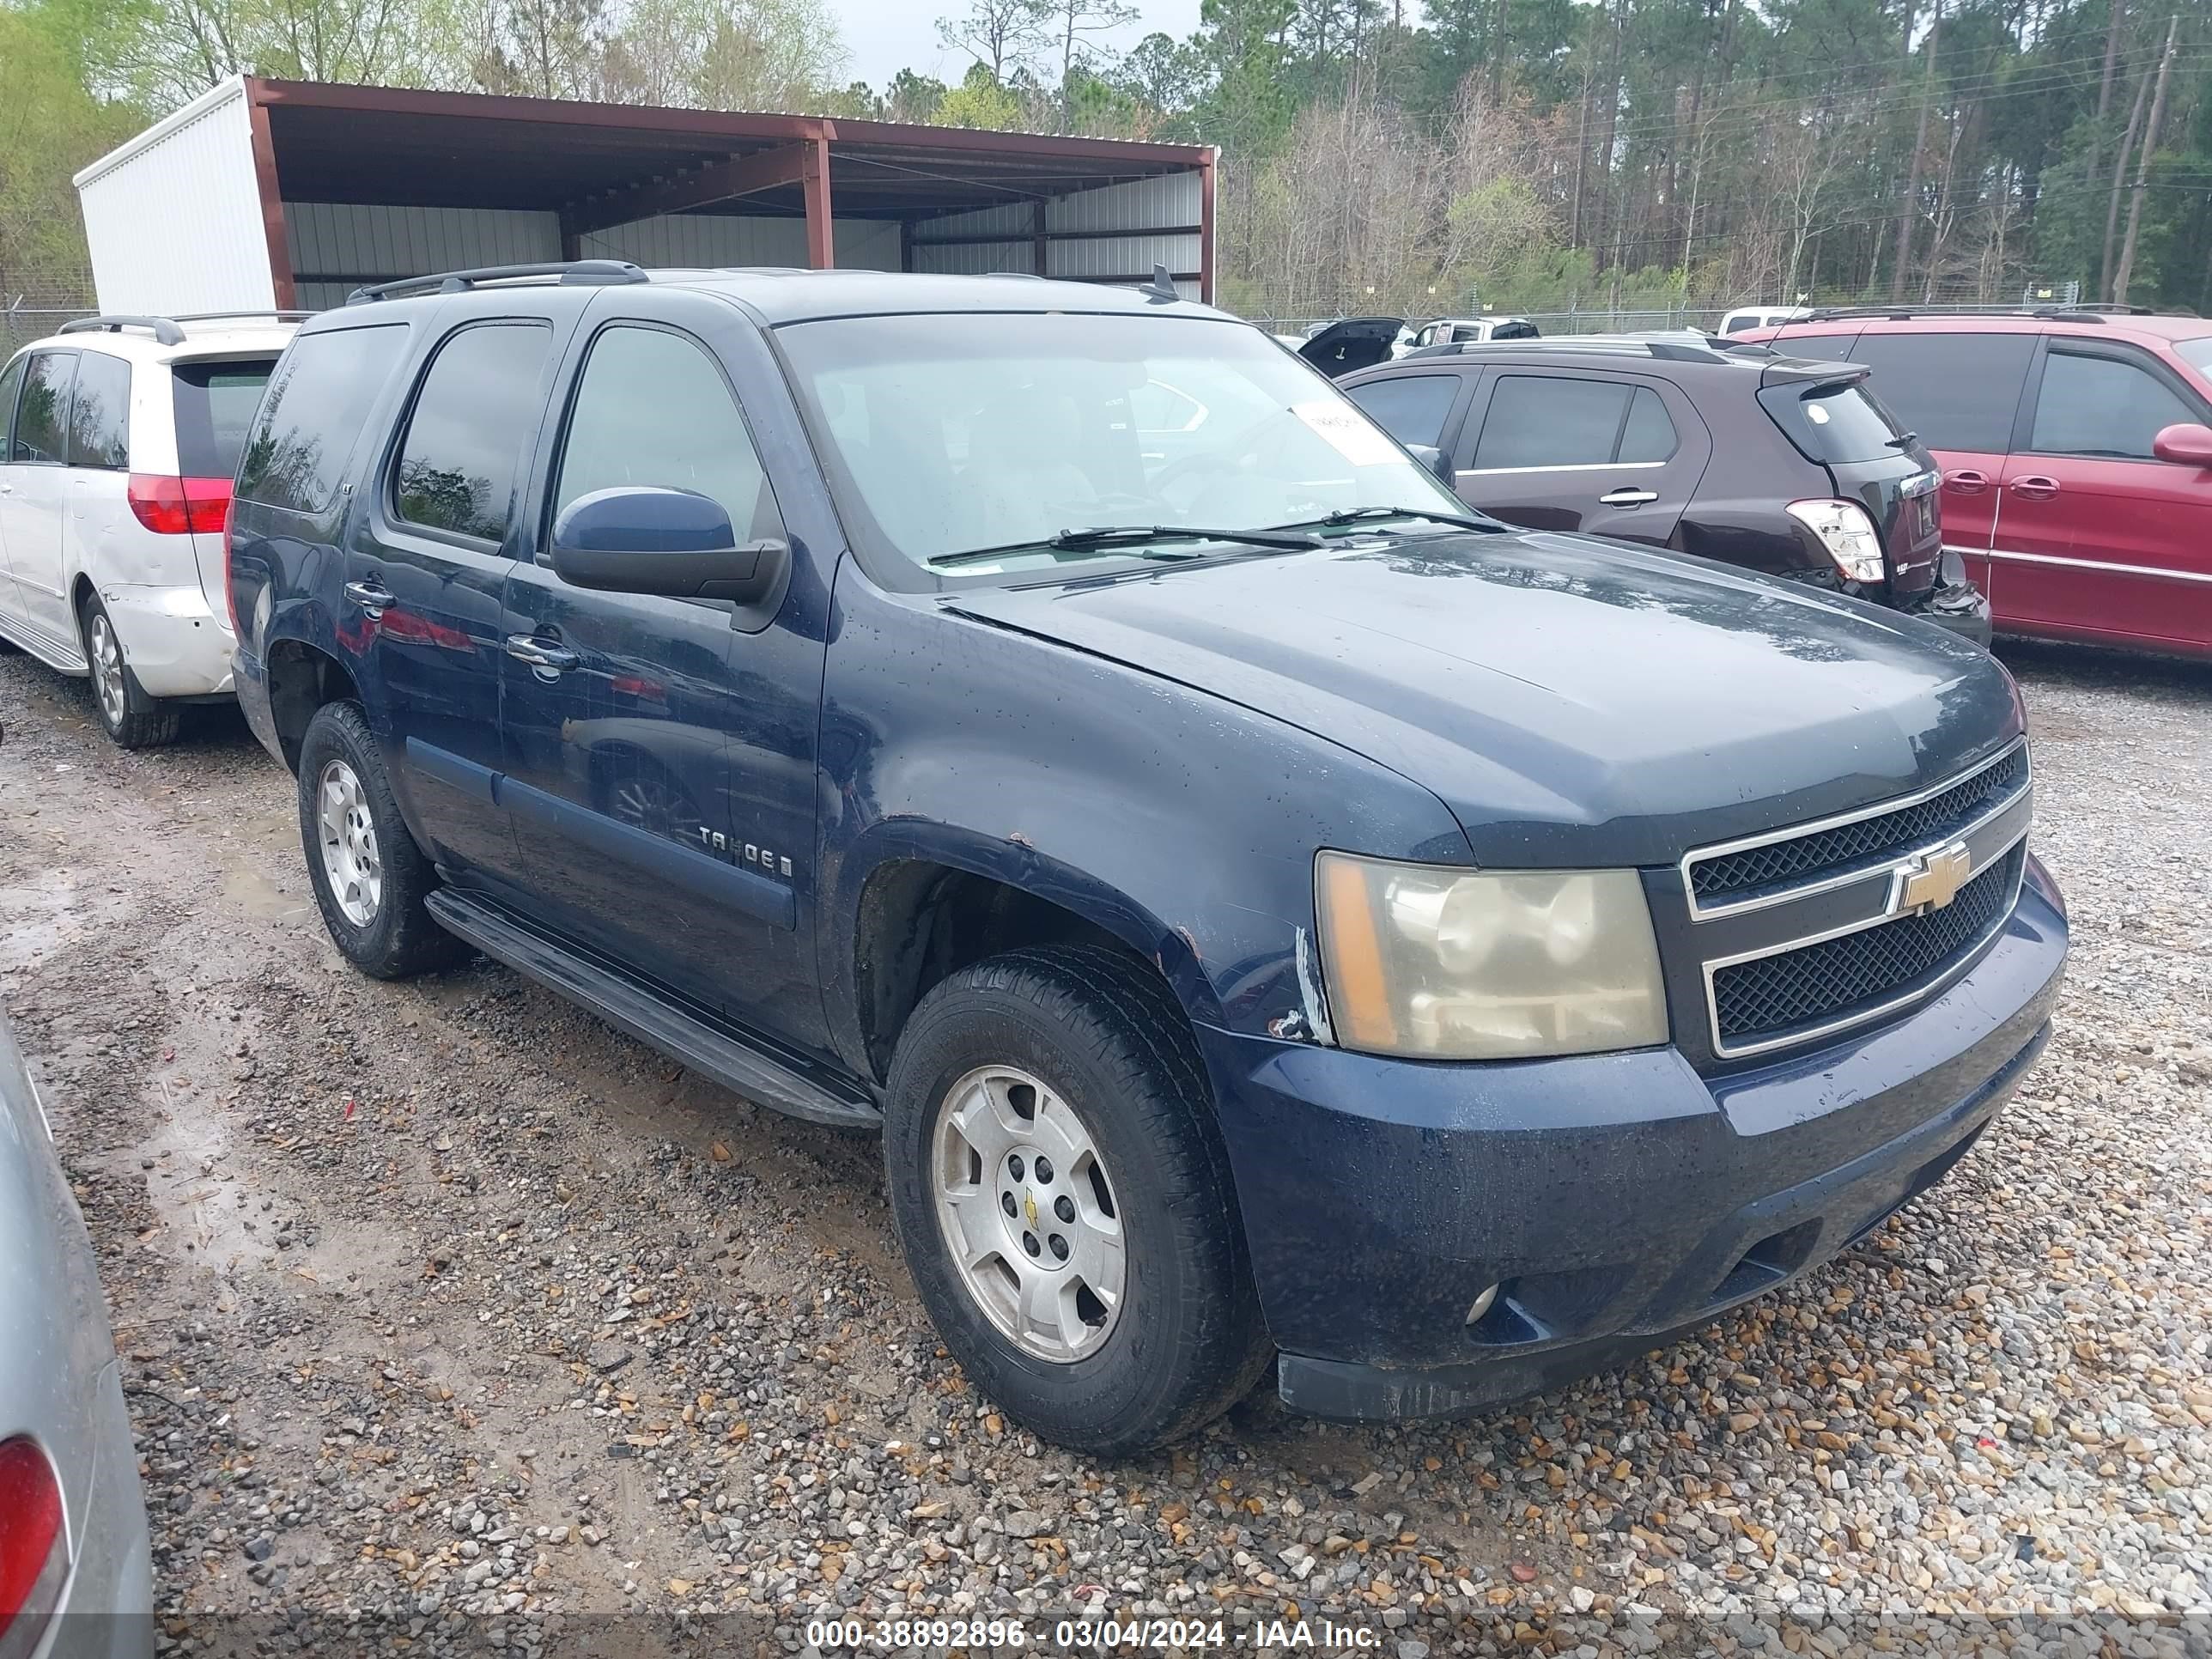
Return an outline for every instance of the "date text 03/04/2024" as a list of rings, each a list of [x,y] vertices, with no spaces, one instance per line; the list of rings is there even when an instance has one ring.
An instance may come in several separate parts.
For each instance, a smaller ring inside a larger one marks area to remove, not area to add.
[[[1379,1650],[1383,1632],[1372,1627],[1339,1623],[1328,1618],[1261,1620],[1248,1628],[1235,1628],[1221,1619],[1059,1620],[1049,1626],[1016,1620],[904,1620],[811,1621],[805,1629],[808,1646],[823,1652],[895,1651],[909,1649],[1023,1650],[1049,1639],[1053,1651],[1250,1648],[1353,1652]]]

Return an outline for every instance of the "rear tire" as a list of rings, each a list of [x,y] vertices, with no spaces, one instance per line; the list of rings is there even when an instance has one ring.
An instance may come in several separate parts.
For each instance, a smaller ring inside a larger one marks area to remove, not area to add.
[[[471,948],[436,925],[422,902],[439,884],[435,869],[414,841],[398,810],[376,739],[359,704],[339,701],[318,708],[301,738],[297,772],[297,798],[303,848],[319,908],[333,941],[352,965],[375,978],[400,979],[464,960]]]
[[[897,1043],[885,1100],[885,1159],[895,1222],[921,1297],[950,1351],[980,1388],[1045,1440],[1112,1458],[1141,1453],[1200,1429],[1247,1393],[1273,1358],[1251,1279],[1244,1234],[1202,1069],[1180,1009],[1165,985],[1142,963],[1099,946],[1051,946],[1008,952],[952,975],[922,998]]]
[[[94,712],[104,732],[118,745],[130,750],[167,744],[177,737],[181,721],[179,710],[147,695],[127,661],[118,635],[99,598],[88,592],[80,608],[81,637],[88,666]]]

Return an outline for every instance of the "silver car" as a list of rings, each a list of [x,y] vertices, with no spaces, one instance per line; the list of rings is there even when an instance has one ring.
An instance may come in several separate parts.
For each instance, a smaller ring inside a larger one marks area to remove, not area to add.
[[[44,1108],[5,1022],[0,1020],[0,1659],[115,1659],[152,1652],[149,1534],[132,1434],[91,1242],[58,1158]]]

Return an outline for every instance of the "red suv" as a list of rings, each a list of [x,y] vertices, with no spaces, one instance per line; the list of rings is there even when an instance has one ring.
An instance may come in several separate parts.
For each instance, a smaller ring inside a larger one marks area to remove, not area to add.
[[[1854,361],[1872,368],[1871,389],[1921,438],[1943,471],[1940,511],[1946,550],[1956,550],[1990,602],[1996,630],[2212,655],[2212,320],[2115,308],[2082,307],[1962,315],[1889,308],[1820,312],[1799,323],[1740,337],[1787,342],[1791,352]]]

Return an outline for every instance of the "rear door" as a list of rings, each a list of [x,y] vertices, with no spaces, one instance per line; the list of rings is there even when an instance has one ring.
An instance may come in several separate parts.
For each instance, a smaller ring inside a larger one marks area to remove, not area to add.
[[[28,361],[27,356],[18,356],[0,370],[0,615],[21,618],[25,607],[9,565],[5,539],[6,492],[12,489],[12,475],[8,467],[15,411]]]
[[[35,351],[28,358],[6,465],[0,467],[0,538],[4,540],[25,622],[45,653],[64,659],[82,656],[82,645],[64,587],[63,568],[69,492],[67,460],[71,402],[78,353],[70,351]]]
[[[563,507],[590,492],[627,485],[678,489],[709,496],[728,514],[737,542],[791,538],[765,462],[767,422],[788,420],[788,398],[755,327],[724,301],[694,294],[621,289],[601,298],[568,356],[557,434],[533,491],[538,532],[505,580],[504,796],[510,805],[534,904],[548,922],[705,1004],[805,1045],[827,1039],[802,902],[812,894],[817,814],[815,747],[823,658],[825,593],[802,565],[787,592],[762,607],[571,587],[551,567],[551,530]]]
[[[1454,459],[1456,492],[1468,502],[1510,522],[1532,528],[1599,533],[1657,546],[1667,546],[1710,459],[1711,440],[1680,388],[1658,379],[1581,370],[1498,368],[1490,375],[1480,408],[1468,411]]]
[[[2157,430],[2177,422],[2212,423],[2212,409],[2172,371],[2136,346],[2065,335],[2048,337],[2034,371],[2020,441],[2005,467],[1993,555],[2003,597],[1997,623],[2032,632],[2202,649],[2212,644],[2212,475],[2203,469],[2158,460],[2151,448]]]
[[[505,655],[502,594],[507,572],[516,560],[518,488],[544,416],[556,362],[575,313],[529,304],[519,289],[512,313],[463,319],[439,340],[416,380],[397,434],[374,471],[376,498],[357,519],[346,553],[340,637],[358,653],[364,692],[416,822],[439,863],[455,873],[495,882],[519,880],[519,855],[495,786],[501,763],[499,702]]]
[[[133,557],[157,541],[136,519],[129,497],[133,364],[129,360],[89,348],[80,354],[69,422],[67,507],[64,525],[62,586],[72,587],[76,573],[88,572],[96,582],[159,580],[162,569],[159,556]],[[64,617],[71,629],[77,625],[64,600]]]

